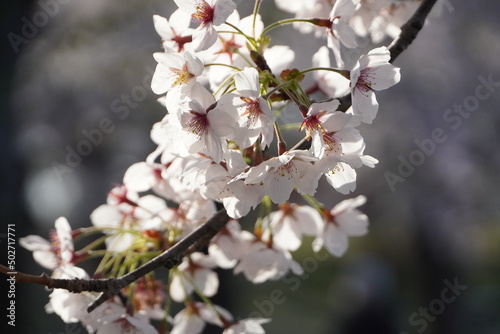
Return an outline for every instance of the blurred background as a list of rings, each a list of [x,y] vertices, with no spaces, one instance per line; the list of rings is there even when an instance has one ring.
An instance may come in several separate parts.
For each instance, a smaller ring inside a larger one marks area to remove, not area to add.
[[[381,109],[373,125],[363,125],[360,129],[367,143],[366,152],[381,161],[375,169],[359,169],[356,194],[365,194],[369,200],[362,209],[370,218],[370,234],[361,238],[350,238],[351,245],[346,255],[339,259],[313,254],[307,241],[295,255],[306,271],[303,277],[254,286],[241,277],[221,272],[222,285],[217,301],[240,318],[258,314],[274,319],[264,327],[268,333],[409,334],[468,333],[500,333],[500,151],[500,93],[500,22],[498,18],[499,6],[489,0],[441,2],[440,11],[434,11],[416,41],[394,63],[401,68],[402,80],[397,86],[377,94]],[[151,54],[160,50],[160,39],[153,27],[152,14],[168,17],[175,7],[172,1],[94,0],[80,1],[60,0],[2,2],[2,17],[0,147],[0,212],[4,226],[0,233],[2,254],[7,254],[6,224],[15,224],[16,239],[34,233],[47,238],[57,216],[66,216],[73,227],[88,226],[91,210],[105,202],[107,191],[122,181],[123,173],[134,162],[141,161],[155,148],[149,137],[151,125],[162,118],[165,112],[148,86],[156,64]],[[56,316],[44,312],[49,292],[38,286],[18,285],[16,291],[16,333],[85,333],[82,328],[66,325]],[[296,50],[298,68],[309,67],[311,56],[319,47],[321,41],[301,35],[290,27],[275,30],[273,44],[290,44]],[[31,253],[17,245],[17,270],[38,274],[44,270],[32,261]],[[275,9],[273,1],[264,1],[262,12],[265,24],[290,15]],[[319,200],[331,207],[344,198],[326,185],[320,188]],[[242,17],[250,14],[254,1],[237,1]],[[95,144],[86,148],[81,145],[92,133]],[[75,156],[77,148],[86,152],[85,156]]]

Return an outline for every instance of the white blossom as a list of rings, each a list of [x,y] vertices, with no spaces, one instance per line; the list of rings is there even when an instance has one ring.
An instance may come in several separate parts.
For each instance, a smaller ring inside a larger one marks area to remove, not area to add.
[[[362,55],[351,71],[351,83],[352,105],[352,111],[354,115],[362,116],[363,122],[371,124],[377,113],[379,105],[376,99],[374,91],[384,90],[394,85],[400,81],[400,72],[398,68],[389,63],[390,57],[390,51],[385,47],[380,47],[370,51],[367,55]]]
[[[357,208],[366,202],[366,197],[361,195],[355,198],[345,200],[336,205],[332,210],[324,215],[325,220],[324,229],[313,242],[313,249],[317,252],[324,246],[330,254],[339,257],[345,253],[349,244],[348,237],[353,236],[362,236],[366,234],[368,230],[368,219],[366,215],[360,212]]]

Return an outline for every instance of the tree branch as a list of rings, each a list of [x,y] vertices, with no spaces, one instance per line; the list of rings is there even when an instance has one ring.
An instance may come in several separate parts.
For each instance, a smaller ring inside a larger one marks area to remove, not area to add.
[[[406,50],[416,37],[424,25],[426,19],[435,4],[437,0],[423,0],[419,7],[413,15],[401,28],[401,32],[399,36],[393,40],[393,41],[389,46],[389,50],[391,54],[390,62],[392,63],[404,50]]]
[[[71,292],[93,291],[101,293],[97,299],[89,305],[87,311],[91,312],[125,287],[136,280],[161,266],[170,269],[179,264],[184,256],[189,251],[198,251],[204,248],[213,237],[223,228],[230,218],[225,209],[221,209],[211,218],[173,246],[137,269],[119,278],[93,279],[62,279],[52,278],[45,274],[35,276],[20,272],[11,272],[7,267],[0,265],[0,273],[16,277],[16,283],[31,283],[40,284],[52,288],[66,289]],[[391,57],[390,62],[394,61],[414,40],[424,25],[426,19],[437,0],[424,0],[414,14],[401,28],[401,33],[389,46]],[[350,95],[341,98],[343,111],[351,105]],[[260,64],[265,68],[264,64]]]
[[[203,240],[207,242],[221,230],[230,219],[225,209],[221,209],[210,219],[172,247],[135,270],[126,274],[117,280],[118,284],[110,289],[105,289],[94,302],[90,304],[87,310],[89,313],[117,293],[124,287],[157,268],[164,265],[169,270],[179,264],[187,251],[192,245],[195,245],[194,251],[199,250],[207,244],[199,241]]]
[[[12,273],[7,267],[0,265],[0,272],[15,277],[17,283],[31,283],[40,284],[52,288],[66,289],[67,291],[78,293],[84,291],[88,291],[101,292],[97,299],[89,305],[87,311],[90,312],[116,294],[123,288],[152,271],[162,266],[170,269],[179,264],[187,251],[198,251],[204,248],[207,244],[226,224],[230,219],[225,209],[220,209],[213,217],[193,231],[173,246],[143,265],[119,278],[93,279],[64,279],[52,278],[45,274],[38,276],[31,275],[20,272]]]

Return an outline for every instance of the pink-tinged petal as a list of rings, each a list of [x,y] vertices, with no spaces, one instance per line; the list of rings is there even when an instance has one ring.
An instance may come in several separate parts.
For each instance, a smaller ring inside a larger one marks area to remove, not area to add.
[[[153,20],[155,29],[159,36],[164,40],[172,38],[173,34],[172,29],[167,19],[166,18],[159,15],[153,15]]]
[[[202,60],[188,52],[184,52],[184,57],[186,64],[188,70],[192,75],[197,76],[201,75],[204,69],[204,64]]]
[[[229,183],[228,187],[235,195],[223,199],[223,204],[227,211],[229,216],[236,219],[245,216],[251,209],[256,207],[261,202],[264,195],[264,188],[259,185],[248,185],[241,181]]]
[[[223,327],[224,325],[220,319],[219,314],[225,319],[232,322],[233,317],[227,310],[217,305],[210,306],[206,304],[200,303],[196,303],[198,313],[201,319],[208,323],[219,326],[219,327]],[[215,312],[214,310],[215,307]]]
[[[192,286],[187,280],[183,278],[183,273],[179,272],[174,275],[170,284],[170,290],[169,288],[170,297],[175,301],[180,302],[184,301],[185,297],[193,291]]]
[[[290,195],[294,188],[294,184],[292,180],[290,175],[286,172],[282,174],[276,171],[275,171],[272,176],[267,179],[266,189],[268,193],[267,194],[275,204],[281,204],[287,201],[290,197]]]
[[[265,330],[260,325],[268,322],[272,319],[256,318],[250,318],[248,319],[241,320],[227,328],[225,330],[222,334],[265,334]]]
[[[201,112],[206,113],[206,110],[215,103],[215,99],[211,93],[202,84],[196,83],[191,87],[190,97],[193,102],[198,103],[201,107],[193,107],[190,102],[189,109],[197,112]]]
[[[214,7],[215,7],[213,20],[213,24],[217,26],[218,25],[220,25],[225,22],[230,15],[234,12],[237,7],[235,3],[231,0],[216,0],[218,1],[214,1]]]
[[[235,115],[218,108],[217,108],[210,111],[207,115],[210,125],[216,135],[220,137],[230,137],[234,132],[237,126],[237,122],[235,118],[232,117]]]
[[[349,236],[362,236],[368,234],[368,217],[364,214],[357,210],[352,210],[339,214],[336,218],[336,220],[339,225],[339,229],[344,233]]]
[[[182,10],[186,13],[188,14],[192,14],[195,10],[195,7],[198,0],[174,0],[175,4]]]
[[[304,235],[309,235],[314,236],[321,232],[324,226],[324,222],[321,216],[316,209],[309,206],[298,206],[294,211],[294,216],[298,224],[300,225],[301,231]]]
[[[325,150],[325,144],[324,140],[323,135],[320,131],[313,131],[311,134],[311,145],[310,149],[313,155],[319,159],[323,157]]]
[[[129,316],[127,316],[127,321],[133,326],[134,326],[136,330],[142,334],[157,334],[158,332],[155,328],[155,327],[148,323],[135,317]],[[130,327],[127,327],[127,331],[128,329]]]
[[[324,129],[329,132],[337,132],[343,130],[349,123],[352,119],[352,115],[347,114],[342,112],[334,112],[336,113],[332,113],[322,116],[320,119],[323,124]]]
[[[355,209],[360,206],[365,204],[367,200],[365,196],[361,195],[357,196],[357,197],[344,200],[336,205],[335,206],[330,213],[335,216],[347,211]]]
[[[396,67],[391,64],[385,64],[370,70],[370,74],[373,78],[373,80],[370,87],[375,90],[383,90],[393,86],[399,82],[401,78],[400,69]]]
[[[201,333],[205,326],[205,322],[199,317],[194,314],[190,313],[185,309],[176,314],[173,320],[173,327],[170,334],[184,334],[189,333],[196,334]]]
[[[341,231],[333,224],[329,223],[327,226],[324,237],[324,245],[327,250],[331,254],[335,256],[340,257],[345,253],[347,249],[349,244],[347,235],[346,235]]]
[[[345,163],[339,162],[335,168],[333,173],[329,172],[325,175],[329,184],[335,188],[338,191],[343,194],[348,194],[356,189],[356,171],[352,167]]]
[[[72,260],[74,249],[72,237],[72,230],[69,223],[65,217],[59,217],[55,222],[55,227],[59,243],[61,257],[64,263],[68,263]]]
[[[258,184],[264,180],[267,176],[267,174],[272,168],[268,163],[264,162],[256,166],[250,168],[244,179],[245,184]]]
[[[216,43],[218,35],[216,30],[211,22],[206,22],[208,23],[203,23],[198,26],[193,33],[192,38],[192,43],[194,51],[198,52],[206,50]]]
[[[171,75],[171,71],[167,67],[160,63],[157,65],[152,79],[151,86],[152,91],[156,94],[162,94],[168,91],[172,83],[170,79],[169,79]]]
[[[339,100],[335,99],[334,100],[326,102],[320,102],[311,104],[311,105],[308,111],[307,116],[317,115],[320,111],[327,112],[335,112],[340,104]]]
[[[57,267],[59,262],[57,257],[54,252],[34,251],[33,253],[33,257],[35,261],[36,262],[45,268],[52,270],[53,270]]]
[[[342,161],[348,164],[352,167],[355,168],[359,168],[363,165],[359,155],[355,154],[350,154],[348,155],[343,155],[342,157]]]
[[[315,194],[318,184],[319,179],[321,175],[312,164],[308,162],[295,160],[294,164],[298,170],[298,173],[292,176],[298,189],[299,193],[305,193],[311,195],[311,196]],[[297,179],[296,175],[299,176]]]
[[[185,60],[182,55],[175,53],[157,52],[153,54],[154,59],[159,63],[163,64],[164,65],[168,68],[173,68],[180,69],[184,66]]]
[[[178,9],[173,12],[169,18],[169,25],[179,34],[188,30],[190,25],[190,14],[185,13],[182,9]]]
[[[195,286],[201,291],[208,297],[214,296],[217,293],[219,285],[219,280],[217,275],[214,271],[206,269],[196,269],[193,279]]]
[[[235,76],[235,82],[236,88],[241,95],[246,97],[257,98],[259,95],[260,86],[259,81],[259,75],[258,71],[254,68],[250,67],[245,67],[242,71],[238,72]]]
[[[192,145],[189,153],[204,152],[208,155],[213,159],[216,164],[222,161],[223,155],[223,151],[222,142],[221,138],[214,134],[211,128],[205,135],[201,137],[201,140],[198,140],[197,143],[199,145]]]
[[[363,165],[364,165],[371,168],[374,168],[375,166],[379,161],[375,158],[371,156],[367,155],[363,155],[359,157],[361,158]]]
[[[389,63],[390,59],[390,52],[388,48],[384,46],[370,50],[367,55],[364,55],[360,57],[360,63],[363,69],[364,68],[371,67],[371,68],[379,66],[385,64]]]
[[[127,188],[133,191],[140,192],[149,190],[153,186],[158,183],[159,175],[155,171],[154,166],[145,162],[140,162],[132,165],[128,168],[124,175],[123,181]]]
[[[30,251],[50,251],[51,249],[51,243],[47,240],[37,235],[30,235],[19,239],[19,244],[24,248]]]
[[[371,124],[375,118],[377,114],[379,105],[376,99],[375,93],[371,90],[362,88],[361,89],[355,88],[353,91],[352,103],[353,113],[355,115],[362,116],[362,120],[364,123]]]
[[[365,144],[363,139],[358,130],[354,128],[346,128],[342,130],[340,130],[334,134],[336,139],[340,140],[342,148],[342,152],[344,155],[351,154],[361,154],[365,148]]]
[[[300,246],[302,242],[302,235],[301,230],[297,222],[293,221],[294,219],[290,217],[282,218],[282,215],[278,212],[275,216],[279,216],[280,220],[273,219],[271,223],[273,230],[273,241],[280,247],[287,250],[293,251],[297,250]]]
[[[90,216],[91,221],[94,226],[99,227],[119,227],[123,221],[124,217],[123,213],[116,206],[104,204],[94,209]]]
[[[340,17],[341,19],[346,20],[350,18],[354,13],[359,2],[359,0],[337,0],[334,5],[330,14],[330,20],[332,20],[336,18],[336,17]]]
[[[336,67],[340,69],[344,68],[344,62],[341,55],[340,48],[340,40],[335,37],[334,37],[332,33],[328,33],[327,36],[327,46],[332,50],[336,63]]]
[[[334,28],[337,36],[341,43],[348,48],[356,48],[357,46],[356,37],[354,31],[345,21],[341,20],[337,21],[339,22],[334,22]]]
[[[321,91],[326,95],[330,97],[338,97],[346,95],[350,89],[349,85],[350,81],[346,78],[338,73],[330,71],[315,71],[313,74],[318,85]],[[329,50],[327,46],[322,46],[313,56],[312,62],[314,67],[318,67],[331,68]]]

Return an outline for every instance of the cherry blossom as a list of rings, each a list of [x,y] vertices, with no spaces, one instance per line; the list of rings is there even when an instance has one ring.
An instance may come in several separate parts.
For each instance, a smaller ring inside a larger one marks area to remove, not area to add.
[[[224,156],[225,160],[219,163],[215,163],[211,158],[201,155],[199,157],[191,159],[184,169],[183,180],[186,181],[191,190],[197,189],[204,198],[221,201],[226,209],[229,216],[236,219],[245,215],[259,204],[264,196],[264,189],[259,185],[245,184],[244,180],[248,167],[239,150],[228,150]]]
[[[331,71],[316,71],[312,73],[320,91],[324,93],[327,97],[334,98],[342,97],[350,92],[349,80],[339,73]],[[331,65],[328,47],[322,46],[313,56],[312,61],[314,67],[331,68]]]
[[[206,296],[209,297],[214,296],[218,289],[219,283],[217,274],[214,271],[210,270],[216,266],[214,259],[201,253],[194,253],[184,258],[183,262],[179,265],[170,285],[170,295],[173,300],[180,302],[184,301],[186,297],[192,293],[195,288]]]
[[[217,38],[217,32],[214,26],[218,26],[224,23],[229,16],[236,8],[236,6],[232,0],[174,0],[174,1],[180,9],[191,15],[192,21],[200,23],[193,34],[193,42],[195,52],[206,50],[216,42]]]
[[[234,274],[243,273],[247,279],[256,284],[264,282],[268,280],[278,280],[291,271],[295,274],[302,274],[303,270],[298,263],[294,261],[290,253],[286,250],[279,248],[264,240],[260,240],[254,235],[244,230],[241,235],[243,240],[243,252],[240,261],[234,269]]]
[[[357,47],[357,44],[354,32],[347,22],[353,15],[360,0],[337,0],[335,3],[329,16],[330,24],[327,29],[327,35],[328,47],[332,49],[339,69],[344,67],[344,62],[341,55],[340,46],[341,44],[349,48],[353,48]]]
[[[366,202],[366,197],[361,195],[355,198],[345,200],[336,205],[330,212],[326,211],[322,214],[325,220],[324,231],[313,241],[313,249],[317,252],[324,246],[330,254],[339,257],[345,253],[349,245],[348,240],[348,236],[362,236],[367,233],[368,223],[368,219],[366,215],[360,212],[357,208]]]
[[[177,52],[179,53],[185,50],[186,43],[190,43],[192,40],[192,36],[193,30],[189,28],[189,19],[185,17],[189,15],[178,9],[172,13],[168,20],[160,15],[154,15],[153,18],[155,29],[162,39],[162,46],[166,52]]]
[[[280,210],[273,212],[268,216],[266,221],[272,230],[272,240],[274,244],[281,248],[291,251],[297,250],[302,244],[302,235],[316,236],[319,232],[323,225],[321,217],[317,211],[311,207],[307,206],[301,206],[291,203],[285,203],[280,205]]]
[[[396,84],[400,81],[400,72],[398,68],[389,63],[390,57],[390,51],[385,47],[380,47],[370,51],[367,55],[362,55],[351,71],[352,112],[363,117],[363,122],[371,124],[377,113],[379,106],[375,96],[374,90],[378,91],[386,89]]]
[[[271,319],[265,318],[250,318],[246,319],[242,319],[234,323],[230,326],[225,329],[222,334],[265,334],[265,332],[261,325],[267,323],[271,321]]]
[[[30,235],[19,239],[20,245],[26,249],[33,252],[33,256],[36,262],[45,268],[53,270],[64,264],[68,264],[72,262],[74,255],[74,247],[72,237],[72,231],[70,225],[65,217],[59,217],[55,222],[55,231],[51,233],[51,237],[49,241],[37,235]]]
[[[97,330],[96,334],[118,334],[122,333],[139,334],[157,334],[158,332],[148,321],[147,319],[141,318],[137,316],[132,316],[127,313],[123,309],[123,313],[115,312],[107,316],[101,318],[100,321],[103,325]]]
[[[246,67],[235,75],[235,85],[240,95],[226,94],[220,101],[220,108],[231,112],[235,107],[239,116],[238,121],[239,127],[235,130],[234,141],[242,148],[246,148],[254,144],[261,137],[261,143],[264,148],[270,145],[274,137],[273,127],[275,119],[274,115],[266,101],[260,95],[260,91],[259,74],[255,68]]]
[[[338,131],[342,126],[338,127],[338,118],[344,118],[343,126],[348,120],[343,115],[346,114],[334,113],[339,105],[339,100],[332,100],[332,101],[320,103],[314,103],[309,107],[304,120],[301,125],[301,129],[305,129],[308,138],[311,139],[311,146],[310,150],[314,156],[320,159],[323,157],[326,147],[330,150],[334,149],[333,145],[334,145],[331,133]],[[337,129],[332,129],[326,122],[335,124]]]
[[[311,195],[315,193],[320,175],[311,163],[317,160],[309,151],[297,150],[292,150],[263,162],[259,165],[251,168],[246,175],[245,180],[245,184],[262,184],[265,190],[265,194],[269,196],[273,202],[280,204],[288,200],[293,189],[297,187],[299,192],[305,193]]]
[[[189,100],[181,105],[180,122],[184,130],[191,134],[190,142],[185,143],[190,153],[196,153],[200,152],[205,153],[211,157],[216,162],[220,162],[224,153],[227,149],[225,138],[233,135],[236,124],[235,116],[222,109],[215,106],[215,99],[209,91],[201,85],[198,84],[193,86]]]
[[[209,305],[199,302],[189,302],[185,308],[175,315],[173,319],[173,327],[170,333],[173,334],[186,334],[184,333],[196,334],[201,333],[207,323],[213,324],[223,328],[224,325],[220,318],[231,320],[232,317],[228,311],[216,305]]]
[[[208,250],[209,254],[215,261],[218,267],[226,269],[233,268],[241,257],[242,248],[241,247],[242,240],[240,236],[241,232],[241,228],[238,222],[234,220],[230,220],[226,225],[211,241]]]
[[[182,54],[161,52],[156,52],[153,56],[158,63],[152,78],[151,87],[154,93],[161,94],[167,92],[166,99],[166,103],[167,109],[171,106],[178,104],[182,97],[189,94],[191,86],[196,82],[196,78],[203,73],[204,66],[203,61],[197,57],[188,52]]]

